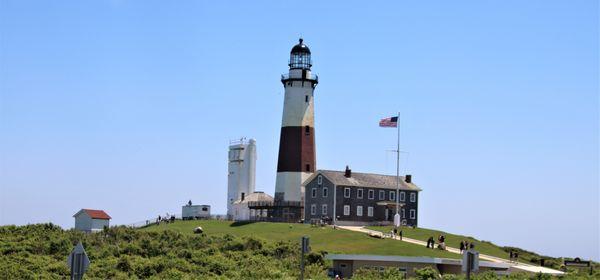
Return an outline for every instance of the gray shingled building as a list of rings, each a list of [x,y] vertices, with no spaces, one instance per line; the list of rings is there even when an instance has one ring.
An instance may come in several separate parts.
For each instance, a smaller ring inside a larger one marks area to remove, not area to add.
[[[318,170],[304,182],[305,191],[304,198],[304,215],[306,223],[316,220],[323,220],[327,222],[335,221],[337,225],[393,224],[393,218],[396,212],[396,196],[397,180],[396,176],[352,172],[347,166],[345,171]],[[401,220],[403,224],[410,226],[418,226],[418,195],[421,189],[412,183],[412,175],[400,176],[399,200]]]

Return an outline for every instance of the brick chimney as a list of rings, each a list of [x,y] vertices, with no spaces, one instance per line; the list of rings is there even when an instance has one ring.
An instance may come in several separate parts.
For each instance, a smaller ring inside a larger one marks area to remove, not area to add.
[[[408,183],[412,183],[412,175],[408,174],[406,175],[405,176],[405,182]]]
[[[352,177],[351,176],[351,170],[348,165],[346,167],[344,176],[348,178]]]

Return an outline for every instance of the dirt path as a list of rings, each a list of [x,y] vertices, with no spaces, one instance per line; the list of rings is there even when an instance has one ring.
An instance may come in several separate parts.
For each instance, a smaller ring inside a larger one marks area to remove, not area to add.
[[[561,275],[565,272],[545,267],[519,262],[512,262],[506,259],[501,258],[483,254],[479,254],[480,259],[488,261],[506,263],[519,270],[535,273],[541,272],[546,274]],[[375,234],[384,236],[382,232],[368,229],[358,226],[336,226],[342,229],[370,234]],[[418,245],[425,246],[428,244],[424,241],[403,237],[401,241],[406,242]],[[447,247],[446,250],[452,253],[461,254],[459,249],[450,247]],[[397,235],[393,238],[400,241],[400,239]],[[390,236],[385,238],[391,238]]]

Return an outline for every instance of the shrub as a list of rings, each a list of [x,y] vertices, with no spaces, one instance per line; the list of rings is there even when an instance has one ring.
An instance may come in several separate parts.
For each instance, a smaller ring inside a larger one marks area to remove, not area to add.
[[[426,280],[435,279],[437,278],[439,274],[437,270],[431,267],[424,267],[426,268],[416,269],[414,270],[416,275],[417,279],[422,280]]]
[[[132,270],[132,266],[128,256],[123,256],[119,258],[119,259],[116,266],[117,269],[123,272],[128,272]]]
[[[383,280],[396,280],[405,279],[405,273],[400,271],[394,267],[385,268],[382,272],[375,268],[362,267],[354,271],[352,278],[354,280],[380,279]]]

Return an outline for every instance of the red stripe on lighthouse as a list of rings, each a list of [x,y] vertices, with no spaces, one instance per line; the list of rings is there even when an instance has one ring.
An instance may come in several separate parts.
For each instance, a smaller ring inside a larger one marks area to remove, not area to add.
[[[314,128],[310,127],[302,127],[295,126],[291,127],[282,127],[281,131],[279,153],[277,172],[314,172],[316,167],[315,156],[314,133]]]

